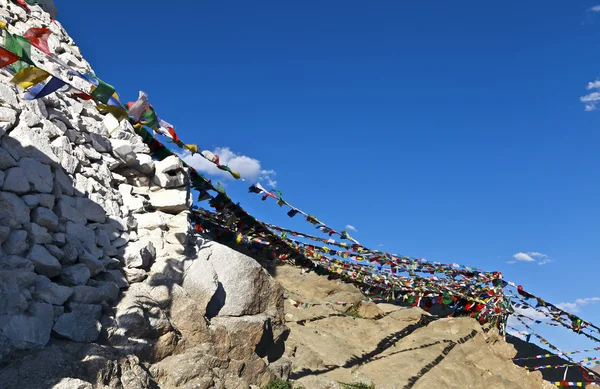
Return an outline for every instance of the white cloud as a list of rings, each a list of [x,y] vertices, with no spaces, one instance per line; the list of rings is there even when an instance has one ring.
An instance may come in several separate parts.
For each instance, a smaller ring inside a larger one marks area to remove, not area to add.
[[[596,80],[596,81],[588,83],[587,88],[588,90],[593,89],[600,89],[600,80]]]
[[[348,230],[355,231],[353,232],[358,232],[358,230],[352,225],[346,225],[345,229],[346,228]]]
[[[577,299],[573,302],[568,302],[556,304],[558,308],[574,313],[579,312],[582,307],[583,306],[600,301],[600,297],[587,297],[589,298]]]
[[[532,257],[543,258],[548,258],[548,255],[538,252],[528,252],[527,254]]]
[[[241,177],[251,181],[261,181],[265,182],[267,186],[274,187],[278,184],[274,177],[277,173],[273,170],[266,170],[262,169],[260,161],[250,157],[233,152],[229,147],[217,147],[212,153],[219,156],[219,160],[222,165],[227,165],[232,171],[240,173]],[[213,163],[206,160],[203,156],[198,153],[193,155],[188,151],[184,151],[178,154],[183,160],[198,171],[224,178],[234,179],[228,172],[218,169]]]
[[[597,6],[594,6],[588,9],[591,11],[596,12],[600,12],[600,5],[595,5]]]
[[[381,243],[376,246],[380,247],[383,247],[385,245]]]
[[[511,315],[508,320],[508,325],[513,327],[520,331],[526,330],[520,320],[524,322],[529,325],[533,323],[532,320],[544,320],[548,319],[548,316],[541,312],[535,309],[523,306],[514,306],[515,313],[526,316],[528,318],[521,317],[520,316],[518,320],[515,316]]]
[[[538,263],[538,265],[544,265],[548,263],[553,262],[551,259],[547,258],[545,258],[541,259]]]
[[[519,261],[532,262],[533,262],[536,260],[527,254],[522,252],[521,252],[514,254],[512,257]]]
[[[515,260],[510,260],[512,261],[508,261],[505,263],[510,264],[514,264],[518,262]]]
[[[588,111],[592,111],[596,109],[597,107],[597,103],[600,99],[600,92],[593,92],[581,97],[580,96],[580,101],[584,103],[585,103],[585,110]],[[596,82],[588,84],[588,90],[590,85],[594,85],[599,81],[596,81]]]

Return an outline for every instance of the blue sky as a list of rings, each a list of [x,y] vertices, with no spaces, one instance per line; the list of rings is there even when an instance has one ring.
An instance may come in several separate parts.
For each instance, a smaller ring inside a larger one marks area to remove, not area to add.
[[[595,91],[585,87],[600,77],[600,13],[590,9],[600,1],[510,1],[502,4],[469,0],[461,2],[347,1],[201,1],[187,2],[131,1],[71,2],[57,0],[60,20],[101,78],[116,86],[124,101],[136,99],[138,90],[146,91],[159,116],[175,125],[181,140],[212,150],[219,149],[239,171],[266,184],[273,180],[289,202],[338,229],[355,225],[355,237],[363,244],[406,255],[503,271],[506,278],[554,303],[572,303],[579,299],[600,297],[597,282],[600,245],[599,112],[587,112],[579,97]],[[261,202],[258,196],[246,193],[248,184],[222,179],[230,196],[258,218],[293,229],[315,232],[307,222],[290,218],[273,201]],[[591,300],[576,307],[583,318],[600,323],[600,304]],[[543,254],[552,262],[539,264],[545,257],[529,255],[534,261],[515,261],[514,254],[535,252]],[[561,345],[571,349],[581,344],[571,337]]]

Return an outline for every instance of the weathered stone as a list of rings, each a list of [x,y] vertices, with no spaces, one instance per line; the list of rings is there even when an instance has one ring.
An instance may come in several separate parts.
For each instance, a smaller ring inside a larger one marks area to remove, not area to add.
[[[19,107],[18,103],[17,96],[14,90],[8,85],[4,84],[0,84],[0,101],[6,102],[7,103],[13,107]]]
[[[59,280],[62,284],[73,286],[84,285],[90,278],[91,274],[88,267],[84,264],[77,264],[72,266],[63,268],[60,275]]]
[[[181,187],[185,185],[187,181],[186,180],[187,177],[183,171],[175,171],[173,172],[165,173],[161,172],[157,172],[153,178],[154,184],[159,186],[163,188],[172,188]]]
[[[16,128],[12,130],[4,140],[3,146],[9,150],[12,155],[11,148],[22,157],[29,157],[37,160],[43,163],[57,166],[59,162],[51,147],[49,138],[40,132],[39,129],[27,127],[25,123],[20,123]]]
[[[50,209],[54,207],[55,201],[55,196],[51,194],[47,194],[43,193],[39,195],[40,200],[39,204],[42,206]]]
[[[68,204],[65,198],[59,200],[55,208],[54,207],[54,212],[61,218],[75,223],[80,224],[85,226],[87,219],[81,212],[72,206]]]
[[[161,190],[154,192],[150,192],[149,196],[150,198],[150,204],[161,211],[175,214],[190,208],[191,207],[189,192],[184,189],[171,189],[169,190]]]
[[[146,154],[136,154],[136,162],[131,166],[144,174],[150,175],[154,173],[154,162],[150,156]]]
[[[104,223],[106,219],[106,214],[104,210],[100,205],[89,199],[80,197],[76,201],[76,209],[86,217],[89,221],[95,222]]]
[[[142,268],[146,269],[153,262],[156,257],[156,249],[151,241],[140,241],[129,244],[125,247],[123,253],[123,259],[126,266],[132,268]]]
[[[71,180],[64,172],[60,167],[55,170],[55,181],[63,194],[70,196],[74,194],[73,184]]]
[[[92,254],[86,249],[84,249],[82,254],[79,255],[79,262],[87,266],[91,274],[91,276],[95,276],[100,273],[106,271],[102,263],[99,259],[100,256]]]
[[[4,134],[6,131],[10,131],[14,126],[16,122],[17,116],[17,112],[10,108],[4,107],[0,107],[0,135]]]
[[[11,231],[9,227],[5,226],[0,226],[0,245],[4,243],[9,235]]]
[[[54,245],[50,244],[45,244],[44,247],[54,256],[62,263],[62,259],[64,258],[64,251],[62,250],[58,247]]]
[[[145,279],[147,278],[147,274],[143,269],[133,268],[129,268],[125,267],[123,269],[126,278],[129,283],[136,283],[141,282]]]
[[[35,223],[28,223],[23,226],[29,234],[28,237],[30,241],[36,244],[44,244],[52,242],[52,235],[48,233],[47,229]]]
[[[53,256],[49,253],[47,249],[40,245],[36,244],[35,243],[27,255],[27,257],[34,265],[37,273],[52,278],[60,274],[61,272],[61,266],[59,261]]]
[[[58,382],[51,387],[51,389],[93,389],[93,385],[91,383],[75,378],[61,378]]]
[[[34,208],[39,205],[41,200],[40,195],[41,194],[28,194],[21,197],[21,199],[26,203],[28,207],[33,208]]]
[[[114,156],[119,160],[126,164],[133,163],[136,159],[136,155],[133,151],[130,142],[124,140],[118,139],[109,139],[112,146],[112,152]]]
[[[28,249],[27,238],[27,232],[23,230],[12,230],[8,236],[2,246],[4,252],[9,255],[18,255],[24,253]]]
[[[0,170],[6,170],[12,167],[18,166],[17,165],[17,161],[16,163],[15,158],[13,158],[9,152],[2,148],[0,148]]]
[[[27,296],[22,293],[34,284],[36,276],[32,269],[32,265],[26,266],[20,257],[12,256],[2,258],[2,267],[8,269],[0,271],[0,292],[3,296],[0,300],[0,316],[24,313],[28,306]]]
[[[62,159],[60,161],[60,165],[64,170],[70,174],[74,174],[77,170],[79,166],[80,162],[80,160],[70,155],[64,154]]]
[[[51,281],[46,277],[42,275],[38,275],[35,284],[35,290],[33,293],[33,297],[38,300],[51,304],[58,305],[63,305],[73,292],[70,287],[59,285]]]
[[[119,270],[107,270],[105,273],[99,274],[96,278],[97,280],[111,282],[118,286],[121,289],[125,289],[129,287],[129,283],[123,273]]]
[[[148,230],[157,229],[161,229],[166,227],[168,222],[171,218],[171,215],[159,211],[159,212],[146,213],[142,214],[135,214],[133,215],[138,225],[138,229],[150,229]]]
[[[42,193],[51,193],[53,186],[53,176],[50,167],[34,159],[25,157],[20,159],[17,165],[22,168],[27,179],[32,186],[33,190]]]
[[[32,211],[31,216],[32,221],[45,228],[53,232],[57,230],[58,224],[58,218],[56,214],[47,208],[41,207],[37,207]]]
[[[96,341],[101,331],[102,327],[99,321],[99,316],[101,312],[101,306],[88,304],[74,304],[70,303],[71,311],[63,314],[59,317],[52,330],[58,336],[78,342],[92,342]],[[79,286],[73,289],[84,288]]]
[[[82,285],[74,286],[71,301],[86,304],[100,304],[105,301],[112,302],[118,300],[119,288],[114,283],[106,282],[96,287]]]
[[[45,346],[50,338],[50,334],[53,323],[54,312],[51,304],[32,302],[27,312],[22,314],[4,317],[0,322],[0,330],[4,336],[10,340],[19,348],[25,349]]]
[[[155,164],[155,171],[162,173],[168,173],[174,171],[179,170],[183,168],[181,161],[177,156],[173,155],[166,158],[161,161],[157,161]]]
[[[70,141],[67,136],[59,136],[51,142],[52,149],[59,159],[62,159],[66,155],[70,155],[73,149]]]
[[[203,315],[206,315],[206,309],[209,303],[219,288],[219,282],[217,274],[210,263],[206,260],[197,258],[186,262],[185,269],[185,275],[182,285],[199,306]],[[224,296],[216,296],[220,297],[224,298]],[[219,293],[223,292],[221,289]]]
[[[0,225],[11,226],[18,224],[26,223],[30,222],[30,209],[19,197],[12,193],[6,192],[0,192]]]
[[[25,171],[20,167],[13,167],[7,171],[2,189],[6,191],[13,192],[18,194],[22,194],[26,193],[30,191],[30,183],[25,175]]]

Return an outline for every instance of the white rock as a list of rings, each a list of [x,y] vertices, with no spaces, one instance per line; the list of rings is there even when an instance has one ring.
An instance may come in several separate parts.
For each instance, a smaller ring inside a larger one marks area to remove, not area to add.
[[[150,230],[158,228],[158,229],[165,228],[167,224],[171,218],[171,215],[159,211],[157,212],[148,213],[140,214],[135,214],[133,215],[136,220],[138,225],[138,229],[148,229]]]
[[[53,186],[53,176],[50,167],[36,160],[26,157],[19,160],[18,164],[24,171],[27,179],[35,191],[43,193],[51,193]]]
[[[72,266],[63,268],[60,275],[59,280],[63,284],[72,286],[83,285],[90,279],[91,274],[88,267],[84,264],[77,264]]]
[[[28,249],[27,238],[27,232],[23,230],[12,230],[9,234],[5,240],[2,247],[4,252],[9,255],[18,255],[24,253]]]
[[[52,148],[55,153],[59,159],[64,158],[64,155],[70,155],[73,150],[71,143],[68,137],[64,136],[59,136],[58,138],[54,139],[51,143]]]
[[[16,122],[17,115],[16,111],[10,108],[4,107],[0,107],[0,135],[3,135],[7,131],[11,130],[14,126]]]
[[[178,213],[191,207],[189,192],[184,189],[171,189],[169,190],[161,190],[154,192],[150,192],[150,204],[161,211],[169,213]]]
[[[4,84],[0,84],[0,101],[5,102],[9,104],[14,107],[18,107],[18,103],[17,96],[14,90],[9,86]]]
[[[123,255],[123,259],[126,266],[132,268],[147,268],[153,262],[156,257],[156,249],[151,241],[140,241],[131,243],[124,248]]]
[[[2,189],[6,191],[13,192],[18,194],[22,194],[26,193],[30,191],[30,184],[25,174],[25,170],[20,167],[13,167],[7,171]]]
[[[130,142],[124,140],[118,139],[109,139],[112,146],[112,152],[115,157],[120,160],[126,164],[133,163],[136,159],[136,155],[133,151]]]
[[[91,383],[75,378],[60,378],[62,379],[55,384],[49,389],[93,389],[93,385]]]
[[[133,168],[134,168],[141,172],[141,173],[149,175],[153,174],[154,170],[154,161],[153,161],[151,156],[146,154],[137,154],[136,157],[136,161],[133,166]]]
[[[59,162],[51,147],[49,138],[34,128],[27,127],[24,123],[20,123],[16,128],[12,130],[4,140],[3,146],[9,150],[12,149],[22,157],[30,157],[44,163],[57,166]]]
[[[63,305],[67,299],[74,293],[70,287],[59,285],[50,281],[50,279],[42,275],[38,275],[35,284],[35,290],[33,293],[34,298],[43,302],[56,305]]]
[[[50,278],[53,278],[61,273],[61,266],[59,261],[53,256],[49,253],[47,249],[40,245],[35,244],[31,249],[27,255],[27,257],[34,265],[35,269],[38,274],[44,275]]]
[[[0,192],[0,225],[11,226],[15,224],[28,223],[30,220],[30,209],[19,197],[12,193],[6,192]]]
[[[70,155],[64,154],[62,159],[60,161],[60,166],[66,171],[70,174],[74,174],[79,166],[80,162],[78,159]]]
[[[183,166],[180,159],[176,156],[172,155],[160,161],[155,162],[155,169],[157,173],[167,173],[182,169]]]

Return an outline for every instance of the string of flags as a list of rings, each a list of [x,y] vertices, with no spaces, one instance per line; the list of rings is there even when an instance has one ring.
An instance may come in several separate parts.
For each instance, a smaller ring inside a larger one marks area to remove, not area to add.
[[[569,355],[582,353],[586,353],[596,351],[600,351],[600,347],[596,347],[598,348],[594,348],[585,350],[576,350],[567,352],[564,354],[554,354],[550,353],[537,355],[535,356],[520,358],[513,358],[514,361],[531,360],[536,359],[540,359],[554,357],[559,357],[565,355]]]
[[[599,339],[583,331],[584,329],[600,332],[600,328],[537,297],[511,282],[503,281],[501,272],[490,272],[455,264],[443,264],[369,249],[361,245],[345,231],[336,231],[314,216],[303,211],[287,202],[279,190],[268,191],[259,184],[252,185],[248,191],[261,195],[263,199],[274,198],[278,204],[289,208],[288,216],[303,215],[307,221],[330,238],[324,239],[260,222],[229,198],[220,184],[214,184],[183,161],[182,165],[188,168],[191,186],[199,193],[198,201],[209,200],[210,206],[216,210],[214,218],[200,211],[194,212],[197,229],[209,228],[217,232],[220,238],[269,254],[270,258],[313,268],[316,272],[354,284],[376,299],[408,302],[427,309],[436,304],[449,308],[456,314],[463,313],[502,328],[511,313],[542,343],[566,357],[583,371],[590,371],[582,365],[586,360],[578,362],[567,356],[579,351],[564,353],[530,328],[524,320],[534,320],[515,312],[511,299],[516,300],[545,314],[553,323],[536,320],[536,324],[560,324],[595,341]],[[148,144],[154,158],[160,160],[175,154],[155,138],[162,135],[183,150],[199,154],[221,170],[229,172],[233,178],[243,180],[240,174],[221,164],[219,157],[207,150],[201,152],[198,145],[183,143],[179,138],[173,125],[160,118],[143,91],[136,101],[123,104],[114,87],[91,73],[82,73],[72,68],[51,52],[48,43],[51,31],[46,27],[30,28],[21,36],[12,34],[7,24],[0,21],[0,30],[5,40],[0,49],[0,66],[14,73],[12,82],[25,90],[25,99],[39,99],[58,91],[66,93],[83,100],[93,100],[99,112],[105,114],[105,124],[110,133],[124,122]],[[34,62],[32,54],[35,49],[68,72],[69,81],[44,69]],[[326,246],[316,246],[288,238],[288,234],[324,243]],[[35,0],[13,0],[27,11]],[[560,381],[557,386],[584,386],[589,383]],[[333,235],[353,243],[338,242],[332,239]],[[290,300],[292,304],[304,307],[307,303]],[[416,272],[430,273],[428,278],[418,276]],[[517,294],[512,296],[505,289],[514,288]],[[537,302],[535,308],[527,301],[533,299]],[[410,277],[400,276],[398,272],[407,272]],[[344,250],[331,249],[327,246],[335,246]],[[76,87],[73,77],[79,80]],[[359,262],[350,264],[349,259]],[[599,361],[589,360],[594,365]]]

